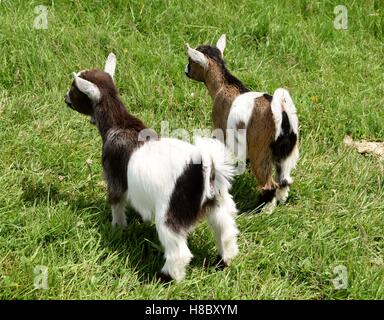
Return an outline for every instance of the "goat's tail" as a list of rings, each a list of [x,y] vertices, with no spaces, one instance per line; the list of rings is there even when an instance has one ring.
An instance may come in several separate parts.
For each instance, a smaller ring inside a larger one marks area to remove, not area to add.
[[[291,154],[298,140],[298,119],[295,106],[288,91],[282,88],[279,88],[274,92],[271,104],[271,108],[275,125],[275,138],[271,145],[273,155],[276,161],[279,161],[286,158]]]
[[[212,199],[217,196],[226,194],[230,188],[233,177],[235,173],[235,168],[230,155],[223,143],[216,139],[197,137],[195,140],[195,144],[201,153],[202,157],[202,162],[204,173],[204,183],[205,197],[208,199]]]

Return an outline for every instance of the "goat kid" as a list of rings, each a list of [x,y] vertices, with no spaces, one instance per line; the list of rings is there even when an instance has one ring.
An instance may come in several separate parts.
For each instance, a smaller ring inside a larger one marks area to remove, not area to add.
[[[159,275],[163,281],[184,279],[186,267],[193,256],[187,245],[187,237],[200,217],[206,216],[213,230],[222,266],[228,265],[238,252],[237,239],[238,230],[235,221],[236,207],[229,192],[230,184],[233,173],[233,166],[229,164],[224,145],[218,140],[198,138],[194,145],[180,140],[168,138],[153,139],[153,133],[140,120],[129,113],[120,99],[113,81],[116,63],[116,57],[112,53],[108,56],[104,71],[93,69],[74,74],[74,80],[70,89],[65,96],[65,101],[69,107],[80,113],[92,116],[103,140],[102,161],[104,174],[107,184],[108,199],[112,208],[112,224],[125,227],[126,223],[125,209],[128,202],[139,213],[144,221],[154,220],[158,235],[165,252],[165,263]]]
[[[262,92],[252,92],[239,80],[229,72],[223,59],[223,55],[226,44],[226,36],[222,35],[215,46],[201,45],[194,49],[187,44],[187,52],[189,61],[185,68],[186,75],[193,80],[204,82],[213,101],[213,113],[212,113],[214,128],[221,129],[224,133],[230,129],[239,132],[235,137],[235,143],[231,143],[227,138],[227,145],[231,151],[244,156],[250,160],[251,169],[257,180],[258,186],[262,191],[261,202],[265,204],[264,210],[269,213],[274,209],[277,203],[284,203],[288,197],[289,187],[293,181],[290,174],[299,159],[298,136],[298,120],[294,104],[287,90],[280,88],[275,91],[273,96]],[[276,169],[277,183],[272,175],[273,167]]]

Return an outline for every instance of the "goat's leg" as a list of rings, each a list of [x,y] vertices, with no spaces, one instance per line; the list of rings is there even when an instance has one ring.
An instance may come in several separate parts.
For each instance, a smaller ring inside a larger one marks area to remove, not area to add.
[[[214,233],[216,244],[220,258],[223,267],[227,266],[230,262],[238,253],[237,237],[238,231],[235,220],[236,208],[235,204],[230,195],[226,192],[218,201],[208,212],[208,222]]]
[[[108,184],[108,200],[111,205],[112,213],[112,226],[118,226],[125,229],[127,225],[125,211],[127,204],[127,190],[123,191],[123,187],[120,182],[110,178],[107,182]]]
[[[251,169],[256,178],[258,186],[261,190],[261,196],[260,203],[264,203],[264,207],[263,210],[268,213],[271,213],[277,204],[276,195],[276,189],[278,186],[274,180],[272,174],[273,162],[270,156],[266,156],[263,158],[259,157],[258,159],[251,159]]]
[[[127,227],[127,223],[126,219],[125,210],[127,202],[126,199],[126,193],[124,193],[120,201],[111,204],[112,212],[112,226],[118,226],[122,228],[126,228]]]
[[[299,155],[297,145],[292,151],[290,155],[286,158],[281,160],[280,162],[276,163],[276,169],[278,184],[278,188],[276,191],[276,198],[278,202],[283,203],[287,200],[289,192],[289,187],[293,181],[290,175],[292,170],[295,166]]]
[[[112,209],[112,226],[119,226],[125,228],[127,225],[125,213],[125,209],[127,204],[127,194],[128,190],[127,175],[127,170],[128,156],[123,152],[128,152],[118,143],[122,143],[121,138],[116,137],[111,141],[107,140],[104,145],[103,150],[103,167],[104,175],[107,185],[108,201],[111,205]]]
[[[185,273],[186,267],[189,263],[193,256],[189,249],[187,245],[187,233],[181,232],[176,232],[163,221],[165,220],[159,219],[156,223],[157,232],[161,243],[164,249],[165,263],[163,267],[159,276],[163,280],[173,280],[180,281],[185,277]]]

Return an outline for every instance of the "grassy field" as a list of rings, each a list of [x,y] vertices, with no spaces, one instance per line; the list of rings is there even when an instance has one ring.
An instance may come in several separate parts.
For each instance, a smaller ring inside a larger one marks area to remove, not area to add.
[[[341,144],[347,133],[355,139],[384,140],[384,1],[244,1],[109,1],[19,1],[3,0],[0,4],[0,267],[0,299],[349,299],[384,299],[384,163],[374,156],[363,156]],[[190,247],[195,256],[182,283],[163,286],[154,281],[154,274],[163,264],[162,252],[154,226],[141,223],[137,214],[129,210],[129,228],[123,232],[110,228],[110,209],[106,202],[100,162],[101,140],[96,129],[83,117],[66,107],[62,98],[70,85],[72,71],[102,66],[108,53],[112,50],[118,57],[116,80],[123,100],[130,111],[158,131],[161,121],[169,121],[171,129],[210,128],[212,103],[204,85],[188,80],[183,71],[187,61],[184,44],[214,43],[223,32],[227,34],[226,60],[230,70],[253,90],[273,92],[279,86],[288,88],[299,112],[301,139],[301,159],[293,174],[295,181],[288,203],[277,208],[271,215],[256,214],[253,210],[258,196],[253,176],[248,172],[237,178],[232,192],[242,214],[238,216],[240,255],[226,271],[216,271],[212,265],[216,255],[213,237],[204,221],[190,237]],[[334,29],[334,6],[344,3],[348,10],[348,30]],[[46,5],[48,10],[48,29],[34,29],[35,5]],[[40,265],[48,267],[48,289],[34,289],[34,268]],[[348,274],[348,288],[337,290],[333,284],[335,266],[345,266]]]

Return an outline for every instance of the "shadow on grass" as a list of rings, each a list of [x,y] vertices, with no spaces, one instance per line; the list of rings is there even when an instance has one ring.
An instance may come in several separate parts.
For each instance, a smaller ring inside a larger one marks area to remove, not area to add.
[[[131,208],[127,208],[126,212],[128,227],[123,230],[111,226],[111,211],[109,205],[103,202],[90,204],[89,205],[96,208],[104,208],[97,215],[93,215],[94,222],[97,226],[102,237],[102,245],[110,250],[119,254],[122,264],[127,263],[132,270],[138,274],[140,284],[149,284],[157,281],[156,275],[161,269],[165,261],[163,249],[159,240],[155,225],[153,223],[143,222],[139,214]],[[197,243],[189,238],[189,247],[194,256],[188,268],[198,267],[213,268],[214,271],[217,256],[210,253],[216,250],[214,241],[200,241]]]
[[[231,193],[238,209],[240,213],[250,211],[254,209],[258,206],[259,202],[259,193],[256,188],[256,182],[253,176],[247,171],[247,172],[240,176],[236,176],[233,182]]]
[[[231,193],[236,204],[239,214],[248,214],[250,213],[255,214],[260,213],[263,208],[265,204],[265,200],[269,196],[263,197],[257,188],[256,179],[250,171],[248,167],[246,172],[240,176],[236,176],[233,182]],[[291,190],[287,202],[289,204],[293,204],[297,202],[294,195]],[[270,201],[270,199],[266,201]]]

